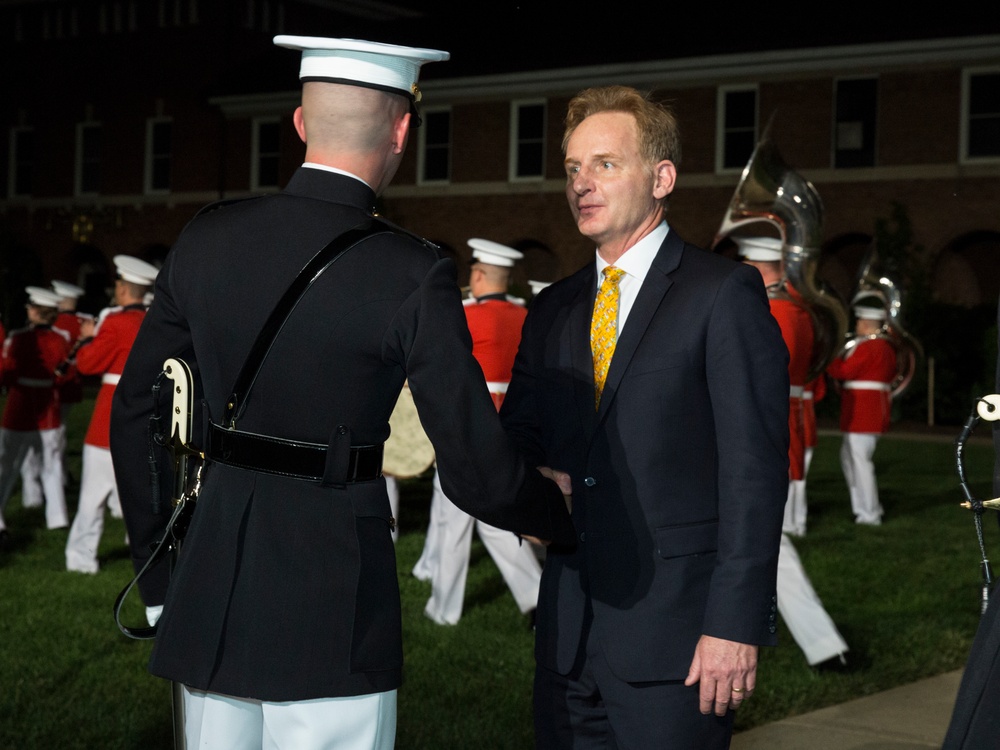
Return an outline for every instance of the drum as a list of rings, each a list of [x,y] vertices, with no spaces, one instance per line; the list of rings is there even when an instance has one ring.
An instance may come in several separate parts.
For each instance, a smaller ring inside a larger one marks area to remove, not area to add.
[[[418,476],[426,471],[433,465],[435,458],[434,448],[422,427],[409,388],[404,386],[389,421],[391,432],[384,446],[383,473],[398,478],[409,478]]]

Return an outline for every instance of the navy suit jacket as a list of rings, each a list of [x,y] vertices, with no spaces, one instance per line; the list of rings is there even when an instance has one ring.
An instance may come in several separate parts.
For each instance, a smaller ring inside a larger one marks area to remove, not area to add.
[[[757,270],[686,244],[671,230],[660,248],[619,337],[599,409],[595,412],[589,330],[597,283],[594,263],[546,289],[532,302],[501,418],[534,462],[568,472],[573,480],[573,520],[578,541],[573,547],[550,547],[541,585],[537,618],[536,656],[540,664],[566,675],[575,661],[589,601],[597,637],[613,672],[626,681],[684,680],[699,637],[705,634],[747,643],[766,644],[775,642],[775,579],[782,513],[787,494],[788,404],[787,352]]]

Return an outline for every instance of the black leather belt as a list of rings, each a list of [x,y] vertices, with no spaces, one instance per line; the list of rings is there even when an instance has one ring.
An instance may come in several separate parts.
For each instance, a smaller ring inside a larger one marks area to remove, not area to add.
[[[206,458],[229,466],[300,479],[323,480],[326,473],[328,445],[290,440],[240,431],[228,430],[213,423],[209,426],[205,454]],[[372,481],[381,476],[383,445],[350,446],[345,478],[338,477],[338,483],[351,483]]]

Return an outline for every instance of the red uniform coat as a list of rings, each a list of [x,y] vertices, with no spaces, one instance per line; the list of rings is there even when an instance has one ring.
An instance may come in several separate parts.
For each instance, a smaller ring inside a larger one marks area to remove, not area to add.
[[[890,385],[897,374],[895,350],[887,339],[879,337],[862,341],[850,351],[846,357],[838,357],[828,366],[827,371],[833,378],[843,381],[840,427],[842,432],[866,433],[883,433],[888,429],[890,420],[891,398]]]
[[[83,396],[82,382],[78,372],[74,372],[72,376],[68,376],[59,386],[59,397],[62,404],[80,403]],[[68,337],[71,347],[76,343],[80,336],[80,320],[74,312],[60,312],[53,325],[53,329],[64,331]]]
[[[805,436],[805,444],[807,448],[814,447],[818,444],[818,435],[816,418],[815,405],[826,396],[826,380],[824,375],[820,375],[806,386],[806,391],[812,393],[812,398],[803,398],[803,417]]]
[[[491,395],[498,411],[502,403],[511,377],[513,364],[521,338],[521,330],[528,311],[524,307],[502,299],[484,298],[483,301],[466,303],[465,312],[473,343],[473,355],[482,369]]]
[[[0,370],[4,384],[8,387],[8,395],[2,419],[2,428],[20,431],[33,431],[58,428],[61,424],[55,369],[67,356],[70,346],[66,334],[41,325],[13,331],[4,343]]]
[[[145,315],[145,308],[139,304],[125,307],[111,308],[102,312],[93,338],[79,349],[76,358],[77,368],[80,373],[86,375],[102,374],[105,378],[98,395],[85,439],[85,443],[96,447],[109,448],[109,434],[112,398],[117,384],[117,378],[122,372],[127,358]]]
[[[788,369],[790,385],[796,395],[789,395],[789,475],[792,480],[804,479],[805,433],[802,392],[806,384],[814,343],[814,335],[811,318],[807,310],[800,305],[787,299],[770,298],[770,311],[779,324],[784,342],[789,352],[789,362]]]

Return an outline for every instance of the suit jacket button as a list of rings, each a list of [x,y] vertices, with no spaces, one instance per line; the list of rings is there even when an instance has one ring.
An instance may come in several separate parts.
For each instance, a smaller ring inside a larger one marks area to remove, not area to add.
[[[581,532],[579,536],[580,541],[583,542],[585,541],[585,532]]]
[[[771,634],[774,634],[776,631],[776,627],[775,625],[771,625],[768,629]]]
[[[592,487],[596,485],[596,479],[592,477],[586,477],[584,480],[584,484],[589,487]]]

